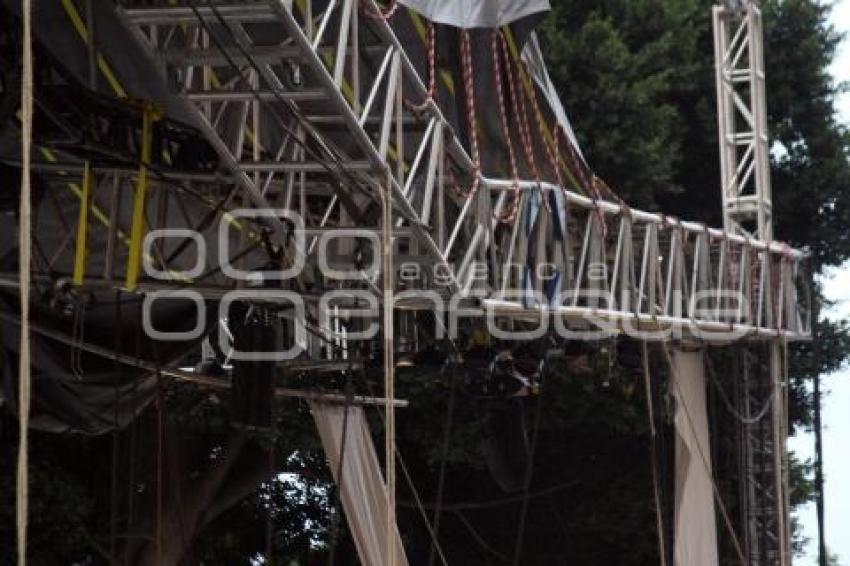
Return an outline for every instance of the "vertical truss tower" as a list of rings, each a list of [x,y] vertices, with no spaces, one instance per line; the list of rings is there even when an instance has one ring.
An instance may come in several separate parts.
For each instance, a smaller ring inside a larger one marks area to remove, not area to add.
[[[766,106],[762,14],[756,2],[745,0],[726,0],[713,8],[719,141],[724,229],[732,234],[769,241],[773,240],[772,210]],[[767,359],[744,350],[742,361],[744,379],[739,390],[738,404],[745,419],[741,424],[739,441],[741,476],[740,504],[742,529],[746,534],[746,550],[750,565],[788,565],[790,558],[788,503],[786,438],[787,406],[780,341],[776,338],[767,346]],[[758,281],[761,292],[770,296],[773,277],[769,274]],[[755,417],[768,402],[771,406],[770,419]]]
[[[744,0],[732,0],[714,7],[713,12],[717,85],[718,119],[721,165],[722,200],[724,215],[724,228],[728,231],[760,238],[769,241],[773,239],[771,190],[769,164],[769,152],[765,96],[765,79],[762,22],[761,12],[756,3]]]

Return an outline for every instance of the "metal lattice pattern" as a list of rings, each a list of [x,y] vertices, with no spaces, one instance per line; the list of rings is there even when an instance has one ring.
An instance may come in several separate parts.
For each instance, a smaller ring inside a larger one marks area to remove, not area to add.
[[[801,339],[810,334],[802,283],[805,279],[803,254],[777,243],[761,241],[574,193],[549,182],[490,178],[480,173],[421,79],[420,74],[373,1],[344,0],[340,2],[264,3],[127,8],[121,18],[161,71],[185,120],[202,130],[246,201],[259,208],[296,210],[305,221],[306,263],[314,262],[315,241],[323,231],[356,228],[376,230],[383,186],[391,188],[396,226],[397,266],[409,261],[434,267],[416,285],[442,294],[479,299],[486,310],[505,317],[534,319],[542,313],[554,314],[576,326],[635,327],[652,339],[669,339],[669,332],[727,341],[731,337]],[[478,190],[455,191],[456,180],[479,176]],[[378,275],[372,274],[354,287],[373,288]],[[510,223],[503,222],[511,198],[517,199]],[[269,219],[279,236],[287,228],[277,217]],[[410,300],[408,308],[433,308],[432,303]],[[536,273],[540,263],[547,264],[548,273]]]

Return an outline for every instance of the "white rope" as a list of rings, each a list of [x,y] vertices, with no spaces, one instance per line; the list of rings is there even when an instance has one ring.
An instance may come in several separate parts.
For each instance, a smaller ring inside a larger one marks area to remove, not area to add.
[[[18,562],[19,566],[26,566],[26,559],[28,504],[28,432],[31,390],[29,328],[29,300],[31,248],[30,150],[32,126],[32,81],[33,69],[31,38],[31,0],[22,0],[23,41],[23,72],[21,90],[21,131],[22,157],[19,232],[19,263],[21,322],[19,369],[19,417],[20,433],[17,466],[17,481],[16,504]]]
[[[394,373],[395,369],[394,350],[393,292],[394,286],[392,260],[392,213],[393,201],[390,191],[391,179],[389,171],[382,206],[382,258],[383,280],[383,340],[385,413],[385,457],[387,504],[386,513],[386,532],[385,536],[386,546],[386,566],[397,566],[398,562],[396,543],[396,486],[395,453],[395,412]],[[401,99],[395,103],[400,104]]]

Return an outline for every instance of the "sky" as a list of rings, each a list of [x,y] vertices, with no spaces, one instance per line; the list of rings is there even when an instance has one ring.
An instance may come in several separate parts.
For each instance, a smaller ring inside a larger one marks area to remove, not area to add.
[[[827,391],[823,403],[825,498],[825,527],[826,539],[830,552],[839,555],[839,566],[850,566],[850,485],[850,408],[850,367],[824,378],[822,388]],[[850,81],[850,0],[836,0],[831,20],[836,29],[847,35],[830,70],[837,82]],[[834,318],[850,318],[850,262],[828,275],[824,280],[824,292],[829,299],[837,302],[827,315]],[[795,561],[796,566],[817,566],[817,526],[814,505],[810,505],[798,514],[805,535],[811,539],[804,557]],[[800,457],[809,458],[814,455],[812,435],[799,435],[789,441],[789,445]],[[845,93],[839,100],[837,106],[839,120],[850,126],[850,93]]]

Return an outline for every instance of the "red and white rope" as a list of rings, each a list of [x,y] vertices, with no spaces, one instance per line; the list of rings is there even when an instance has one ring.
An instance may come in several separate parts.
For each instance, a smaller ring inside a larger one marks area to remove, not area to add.
[[[527,115],[527,110],[523,98],[517,95],[517,89],[522,87],[515,84],[515,76],[511,64],[511,59],[506,40],[504,35],[500,34],[501,49],[506,63],[507,76],[513,109],[519,126],[521,140],[524,148],[527,163],[532,172],[534,177],[537,182],[541,181],[540,172],[535,161]]]
[[[437,96],[437,80],[436,57],[436,28],[433,22],[429,22],[428,29],[428,43],[427,47],[428,67],[428,89],[425,99],[419,104],[411,102],[405,99],[405,103],[413,112],[417,113],[424,112],[431,102],[436,102]]]
[[[514,222],[520,199],[519,177],[516,159],[513,146],[510,135],[503,89],[503,78],[500,61],[499,50],[499,42],[500,32],[495,29],[492,33],[491,49],[493,56],[494,76],[500,114],[500,118],[503,136],[506,145],[508,149],[511,172],[513,176],[513,198],[510,206],[504,213],[499,216],[499,220],[506,223]]]
[[[468,30],[462,29],[461,34],[461,62],[466,98],[468,130],[472,159],[474,168],[472,174],[474,178],[470,190],[464,194],[459,187],[453,186],[454,190],[464,197],[471,198],[478,190],[480,183],[481,164],[477,130],[477,117],[475,105],[475,98],[470,38]]]
[[[547,131],[543,121],[543,117],[538,104],[536,90],[532,85],[532,92],[528,97],[531,102],[541,138],[556,179],[559,186],[565,189],[559,166],[555,155],[550,145],[546,140]],[[519,69],[520,80],[528,75],[523,63],[520,61],[516,61]],[[522,97],[526,96],[525,90],[521,89]]]
[[[567,154],[565,162],[568,168],[578,180],[580,186],[585,190],[594,190],[592,178],[592,174],[579,156],[572,142],[560,122],[556,120],[552,132],[555,155],[560,156],[561,154],[559,144],[560,136],[563,136],[566,146],[565,150]]]
[[[382,9],[380,5],[376,1],[363,3],[366,14],[371,17],[387,20],[394,16],[400,5],[398,0],[392,0],[389,6],[386,10]]]

